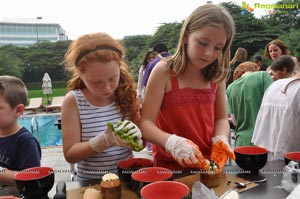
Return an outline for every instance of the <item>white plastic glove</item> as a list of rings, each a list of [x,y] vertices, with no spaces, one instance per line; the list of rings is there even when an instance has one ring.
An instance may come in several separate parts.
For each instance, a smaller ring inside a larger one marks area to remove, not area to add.
[[[140,131],[139,127],[132,122],[128,120],[123,120],[125,121],[120,121],[117,128],[114,128],[114,130],[122,139],[126,140],[127,145],[132,148],[132,150],[136,151],[140,151],[144,148],[143,143],[141,129]]]
[[[127,135],[128,136],[134,137],[136,138],[135,140],[138,144],[139,145],[143,145],[142,135],[140,130],[138,126],[131,121],[127,120],[123,120],[121,125],[116,128],[115,127],[115,131],[125,130],[124,133],[125,131]],[[126,132],[126,130],[125,129],[129,130]]]
[[[114,132],[109,128],[105,128],[107,129],[103,132],[105,133],[100,134],[89,140],[89,143],[92,149],[97,152],[101,152],[107,148],[111,146],[128,147],[124,140],[122,140],[119,136],[114,134]]]
[[[165,149],[169,152],[179,165],[183,167],[184,168],[197,168],[203,170],[207,170],[208,166],[202,154],[197,145],[190,140],[187,139],[173,134],[168,139],[165,145]]]

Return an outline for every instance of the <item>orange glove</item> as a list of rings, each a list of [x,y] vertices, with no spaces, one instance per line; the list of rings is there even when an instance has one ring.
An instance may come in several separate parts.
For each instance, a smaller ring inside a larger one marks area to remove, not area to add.
[[[221,172],[223,168],[228,159],[229,158],[233,160],[235,160],[235,155],[233,151],[231,149],[229,145],[226,137],[222,135],[220,135],[212,138],[213,144],[212,143],[211,156],[211,160],[218,164],[220,170]]]
[[[202,154],[197,145],[190,140],[187,139],[173,134],[168,139],[165,145],[165,149],[169,152],[179,165],[183,167],[184,168],[197,168],[202,170],[206,170],[208,169],[208,165],[206,163],[205,159]]]

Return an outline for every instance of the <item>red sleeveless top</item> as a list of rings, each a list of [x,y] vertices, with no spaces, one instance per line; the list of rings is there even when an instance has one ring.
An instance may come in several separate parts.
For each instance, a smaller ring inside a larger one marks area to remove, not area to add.
[[[162,130],[166,132],[190,139],[197,145],[206,159],[210,156],[210,153],[212,142],[211,140],[214,134],[214,128],[215,114],[214,107],[216,95],[216,84],[211,83],[211,89],[197,89],[187,88],[179,89],[177,77],[171,77],[172,89],[165,94],[157,120],[157,126]],[[153,154],[154,166],[158,166],[168,168],[174,170],[183,170],[172,157],[163,147],[153,145]]]

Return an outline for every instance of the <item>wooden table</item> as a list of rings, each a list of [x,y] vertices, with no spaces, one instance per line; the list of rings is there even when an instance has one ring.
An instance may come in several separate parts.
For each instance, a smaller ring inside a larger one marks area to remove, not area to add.
[[[282,169],[284,166],[284,161],[273,161],[267,163],[265,167],[261,169],[259,174],[253,175],[246,174],[242,174],[243,170],[235,165],[225,167],[224,172],[229,177],[225,179],[227,184],[229,180],[235,180],[235,177],[238,177],[249,180],[256,178],[260,176],[264,176],[267,180],[267,182],[262,183],[252,188],[247,190],[240,193],[240,199],[271,199],[282,199],[287,197],[289,193],[282,189],[273,188],[280,185],[282,177]],[[100,180],[92,180],[90,181],[83,181],[67,182],[67,192],[70,192],[76,190],[82,193],[86,186],[94,186],[98,184]],[[192,175],[174,179],[176,181],[182,182],[186,184],[191,188],[191,187],[195,181],[199,180],[197,173]],[[0,196],[11,195],[18,196],[15,187],[0,187]],[[122,189],[123,193],[125,190],[127,197],[129,193],[130,198],[124,198],[127,199],[138,199],[138,196],[123,183]],[[53,198],[55,193],[55,189],[56,185],[54,185],[52,189],[49,193],[49,198]],[[77,197],[71,199],[81,199],[81,195],[79,193]],[[224,190],[220,191],[223,192]],[[230,188],[230,186],[227,187]]]

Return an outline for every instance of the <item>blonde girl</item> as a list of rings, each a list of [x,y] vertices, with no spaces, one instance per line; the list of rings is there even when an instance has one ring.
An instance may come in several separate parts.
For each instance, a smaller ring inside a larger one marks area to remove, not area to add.
[[[176,52],[172,57],[161,60],[152,71],[146,88],[145,99],[142,111],[141,129],[145,138],[154,144],[153,151],[154,165],[169,168],[173,170],[189,169],[193,168],[204,169],[208,169],[205,159],[210,159],[216,162],[219,166],[221,170],[229,157],[235,158],[228,144],[228,140],[229,126],[226,112],[225,83],[228,73],[230,54],[230,48],[234,33],[234,22],[227,10],[220,6],[209,3],[195,9],[185,21],[182,27]]]

